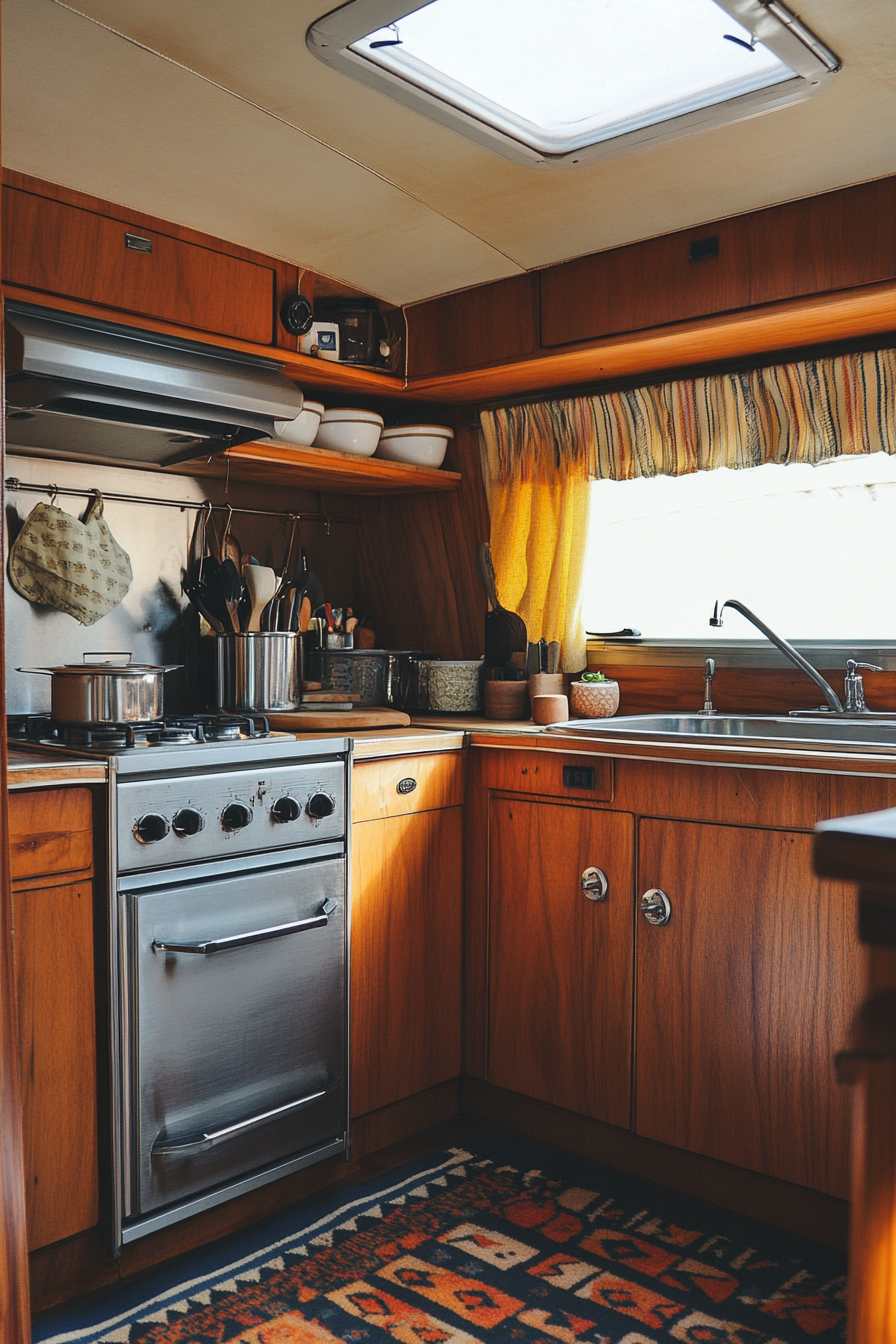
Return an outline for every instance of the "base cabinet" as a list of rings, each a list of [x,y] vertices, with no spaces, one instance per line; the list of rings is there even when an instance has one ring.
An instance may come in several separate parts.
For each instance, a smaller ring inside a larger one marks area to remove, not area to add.
[[[861,960],[854,911],[841,883],[821,881],[812,874],[812,836],[803,833],[648,819],[639,822],[639,892],[660,887],[672,906],[668,924],[655,927],[639,916],[637,928],[635,1131],[641,1135],[848,1199],[849,1092],[836,1086],[833,1058],[843,1043],[859,993]]]
[[[457,1077],[461,1071],[461,945],[463,813],[463,762],[458,754],[447,754],[359,764],[355,768],[352,839],[351,1006],[352,1115],[361,1116]]]
[[[496,796],[489,803],[490,934],[489,947],[488,1079],[496,1085],[623,1127],[629,1123],[631,1051],[632,903],[633,820],[631,816],[533,800]],[[583,889],[583,874],[596,867],[606,875],[607,889],[601,900],[589,899]]]
[[[12,794],[9,805],[13,954],[21,1067],[27,1215],[29,1251],[56,1242],[96,1225],[98,1217],[97,1095],[92,858],[92,798],[87,788],[68,788]]]
[[[478,1067],[466,1070],[503,1089],[631,1130],[635,1135],[844,1199],[848,1198],[849,1095],[837,1083],[833,1064],[858,1000],[863,959],[847,888],[813,876],[811,831],[828,791],[817,776],[619,761],[593,802],[559,796],[562,771],[550,769],[543,752],[488,750],[476,762],[484,798],[471,804],[467,964],[468,1056]],[[672,914],[666,924],[651,925],[640,911],[641,897],[655,887],[667,894]],[[605,869],[610,889],[603,903],[582,898],[582,874],[591,866]],[[752,818],[760,799],[771,816],[778,796],[790,798],[791,830]],[[754,825],[732,824],[732,815],[747,812]]]

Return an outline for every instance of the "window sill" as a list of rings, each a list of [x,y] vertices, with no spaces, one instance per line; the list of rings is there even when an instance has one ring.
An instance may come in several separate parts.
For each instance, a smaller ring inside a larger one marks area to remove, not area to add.
[[[792,664],[772,645],[764,640],[686,640],[654,639],[646,638],[603,640],[589,639],[587,645],[588,668],[632,666],[702,667],[707,656],[714,658],[717,668],[792,668]],[[870,640],[791,640],[792,645],[816,668],[824,671],[845,670],[847,658],[853,657],[863,662],[873,663],[888,671],[896,671],[896,644]]]

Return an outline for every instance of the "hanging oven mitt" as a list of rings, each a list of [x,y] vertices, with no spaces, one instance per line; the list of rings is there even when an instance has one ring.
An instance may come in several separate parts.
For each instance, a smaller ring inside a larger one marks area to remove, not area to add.
[[[38,504],[29,515],[10,549],[8,568],[10,580],[15,591],[32,603],[52,606],[68,614],[85,626],[93,624],[119,604],[128,591],[133,577],[129,556],[116,542],[103,517],[103,499],[98,489],[83,523],[51,504]]]

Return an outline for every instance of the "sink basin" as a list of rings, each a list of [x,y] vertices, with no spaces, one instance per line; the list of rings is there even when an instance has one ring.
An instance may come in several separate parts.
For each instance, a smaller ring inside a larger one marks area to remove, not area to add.
[[[735,742],[739,745],[779,745],[817,750],[837,750],[883,752],[896,752],[896,712],[890,720],[818,716],[813,718],[769,717],[764,716],[652,714],[596,719],[582,719],[551,725],[546,731],[600,738],[634,741],[652,740],[669,741]]]

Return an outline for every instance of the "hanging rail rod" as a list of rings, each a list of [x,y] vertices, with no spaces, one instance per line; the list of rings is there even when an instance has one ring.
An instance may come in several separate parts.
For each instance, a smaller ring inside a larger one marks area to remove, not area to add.
[[[241,515],[275,518],[287,521],[334,523],[356,525],[361,521],[354,516],[329,514],[322,511],[298,512],[277,511],[231,506],[227,504],[211,504],[212,510]],[[209,501],[190,501],[148,497],[139,495],[101,491],[104,500],[195,510],[207,507]],[[67,496],[89,496],[95,493],[91,488],[79,488],[24,482],[12,476],[5,479],[5,490],[12,492],[22,491]]]

